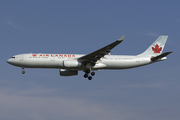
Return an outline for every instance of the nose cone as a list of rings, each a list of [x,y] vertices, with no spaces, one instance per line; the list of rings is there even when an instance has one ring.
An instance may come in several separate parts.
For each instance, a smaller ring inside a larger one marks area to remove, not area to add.
[[[13,63],[12,59],[8,59],[6,62],[10,64],[12,64]]]
[[[15,56],[12,56],[14,57],[9,58],[6,62],[12,65],[17,66],[21,65],[21,61],[18,59],[17,58],[19,57]]]
[[[15,60],[14,60],[10,58],[10,60],[9,58],[6,62],[12,65],[16,64],[15,63]]]
[[[10,64],[10,60],[9,58],[6,62]]]

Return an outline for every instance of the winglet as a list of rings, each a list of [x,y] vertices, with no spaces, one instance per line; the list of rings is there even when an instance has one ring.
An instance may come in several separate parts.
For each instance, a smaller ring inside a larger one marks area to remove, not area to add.
[[[124,35],[119,39],[116,41],[123,41],[125,37],[125,35]]]

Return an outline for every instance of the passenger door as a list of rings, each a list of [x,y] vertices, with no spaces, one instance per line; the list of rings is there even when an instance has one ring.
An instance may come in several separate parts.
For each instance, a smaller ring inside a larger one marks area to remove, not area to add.
[[[24,59],[24,55],[20,55],[20,61],[23,61]]]

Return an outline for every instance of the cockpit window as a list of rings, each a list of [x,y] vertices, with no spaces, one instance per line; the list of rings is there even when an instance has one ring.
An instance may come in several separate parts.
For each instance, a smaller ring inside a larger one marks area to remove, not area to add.
[[[10,58],[14,58],[16,57],[12,57]]]

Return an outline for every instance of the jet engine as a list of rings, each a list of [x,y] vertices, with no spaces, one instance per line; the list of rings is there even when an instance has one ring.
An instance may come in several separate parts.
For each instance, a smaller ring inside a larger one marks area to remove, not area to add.
[[[61,76],[69,76],[78,75],[78,71],[76,70],[69,70],[63,69],[59,69],[60,75]]]
[[[75,60],[64,60],[63,63],[64,67],[79,67],[83,64],[82,63]]]

